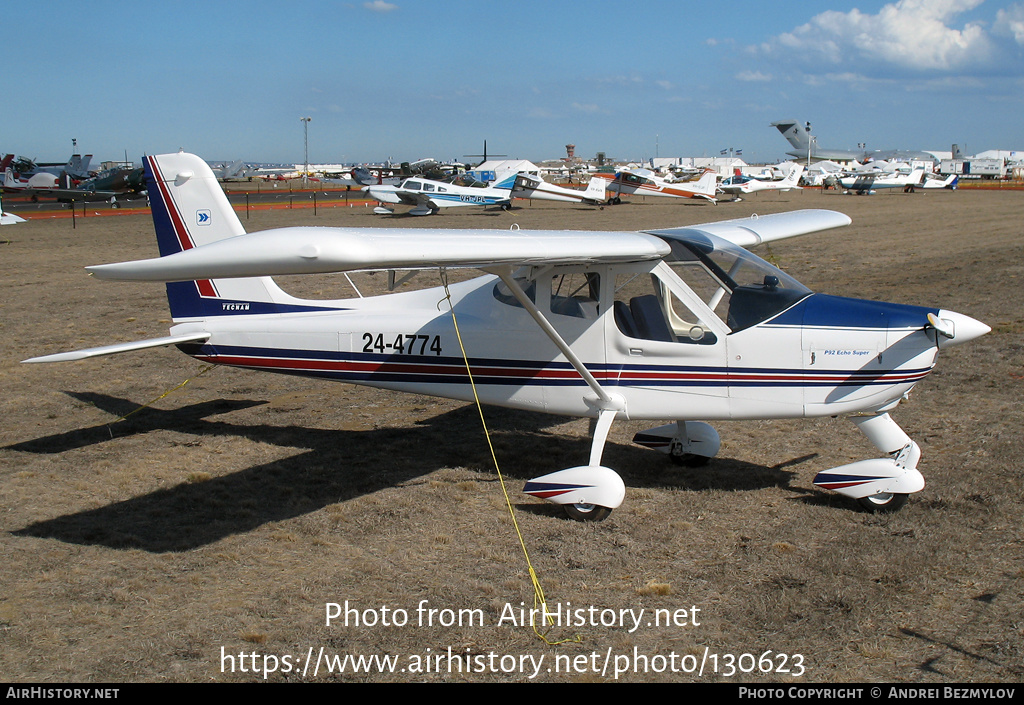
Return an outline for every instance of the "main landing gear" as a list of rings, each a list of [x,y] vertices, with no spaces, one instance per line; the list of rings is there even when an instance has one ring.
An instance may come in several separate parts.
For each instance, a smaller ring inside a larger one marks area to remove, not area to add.
[[[621,477],[611,469],[599,465],[610,425],[615,415],[615,408],[600,411],[592,445],[590,464],[553,473],[529,481],[524,488],[525,493],[562,505],[569,518],[582,521],[601,521],[620,505],[624,497],[625,487]],[[665,452],[673,462],[693,467],[706,464],[720,449],[719,437],[714,428],[703,422],[681,421],[662,426],[637,434],[633,442]]]
[[[819,472],[813,481],[815,485],[855,499],[864,510],[874,513],[894,513],[904,506],[910,494],[922,490],[925,482],[917,467],[921,450],[891,418],[888,413],[851,418],[855,424],[879,450],[887,453],[889,457],[864,460]],[[590,464],[556,472],[529,481],[524,488],[525,493],[562,505],[570,518],[582,521],[602,521],[624,500],[625,486],[620,476],[609,468],[599,465],[615,409],[600,411],[592,445]],[[688,467],[697,467],[707,464],[720,450],[720,436],[710,424],[694,421],[679,421],[636,433],[634,443],[665,453],[673,463]]]

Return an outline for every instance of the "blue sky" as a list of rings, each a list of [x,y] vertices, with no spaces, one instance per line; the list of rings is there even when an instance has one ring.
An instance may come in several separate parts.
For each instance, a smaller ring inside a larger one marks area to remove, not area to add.
[[[104,160],[186,149],[211,160],[302,162],[302,116],[309,116],[310,162],[448,159],[479,152],[485,138],[490,152],[535,160],[560,157],[570,141],[585,158],[602,151],[615,158],[715,155],[724,148],[741,148],[747,161],[777,161],[789,147],[769,122],[790,118],[811,122],[820,147],[948,150],[954,141],[971,153],[994,148],[1024,149],[1024,0],[924,0],[836,2],[606,2],[472,1],[280,2],[217,0],[166,2],[92,2],[9,3],[4,9],[6,83],[0,150],[49,161],[64,160],[75,137],[82,152]]]

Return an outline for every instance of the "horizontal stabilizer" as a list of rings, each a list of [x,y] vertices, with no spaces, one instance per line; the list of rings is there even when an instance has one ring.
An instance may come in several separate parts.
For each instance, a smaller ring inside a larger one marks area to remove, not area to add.
[[[72,361],[101,356],[184,343],[205,341],[210,338],[211,334],[206,332],[196,333],[123,343],[37,357],[22,361],[28,363],[42,363]]]
[[[765,242],[769,242],[848,225],[853,221],[847,216],[839,212],[817,209],[804,210],[731,220],[680,228],[652,231],[647,231],[654,235],[663,234],[670,236],[696,230],[723,238],[741,247],[751,247]]]

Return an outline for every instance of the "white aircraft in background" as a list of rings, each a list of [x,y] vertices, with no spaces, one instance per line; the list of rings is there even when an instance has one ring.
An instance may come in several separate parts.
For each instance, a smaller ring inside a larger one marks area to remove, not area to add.
[[[592,181],[596,178],[606,181],[606,191],[612,195],[608,203],[615,205],[621,203],[621,194],[636,194],[648,196],[663,196],[679,198],[698,198],[717,204],[715,196],[717,192],[717,176],[713,170],[705,170],[696,180],[679,182],[666,180],[650,170],[641,168],[624,168],[612,175],[598,173],[592,174]]]
[[[551,184],[536,176],[530,174],[518,173],[511,194],[516,198],[550,200],[554,201],[584,203],[594,205],[601,205],[607,200],[606,181],[598,178],[591,178],[586,190],[579,190],[566,188]]]
[[[926,173],[924,178],[919,187],[925,189],[943,189],[956,190],[958,187],[958,174],[951,174],[944,179],[937,175],[933,175]]]
[[[600,464],[610,427],[616,419],[671,420],[633,438],[679,462],[701,463],[719,453],[719,435],[707,420],[831,417],[846,414],[885,457],[855,462],[819,472],[813,483],[856,499],[870,511],[894,511],[925,484],[917,465],[921,450],[889,416],[909,391],[932,371],[940,349],[982,336],[990,328],[967,316],[938,308],[874,302],[813,293],[789,275],[741,247],[846,225],[851,219],[835,211],[809,210],[648,232],[605,232],[289,227],[247,234],[206,163],[193,155],[181,153],[146,157],[148,187],[161,258],[86,267],[98,279],[165,282],[174,325],[166,337],[48,355],[25,362],[58,362],[171,345],[204,362],[327,379],[527,410],[597,419],[588,463],[527,481],[524,492],[560,504],[574,519],[599,520],[624,500],[625,486],[619,474]],[[396,269],[476,268],[486,275],[442,287],[341,300],[302,300],[282,291],[271,276]],[[528,457],[518,461],[550,470],[548,458]]]
[[[857,195],[872,194],[877,190],[882,189],[902,188],[906,192],[914,192],[915,188],[921,186],[925,173],[924,168],[918,168],[908,173],[886,172],[860,173],[840,178],[839,183],[847,193],[856,193]]]
[[[759,180],[751,177],[735,175],[724,180],[719,188],[724,192],[736,196],[735,200],[741,200],[740,196],[763,191],[785,191],[802,189],[798,184],[805,166],[790,162],[786,174],[782,180],[776,181]]]
[[[24,218],[11,213],[4,212],[2,208],[2,200],[0,200],[0,225],[8,225],[26,222]]]
[[[398,186],[380,185],[366,185],[365,189],[372,199],[389,204],[403,204],[413,206],[410,215],[428,215],[435,214],[443,207],[476,206],[498,206],[505,210],[510,209],[512,204],[512,190],[517,174],[511,174],[500,182],[496,183],[492,186],[464,186],[417,177],[407,179]],[[374,211],[379,214],[393,214],[393,210],[383,207],[377,207]]]

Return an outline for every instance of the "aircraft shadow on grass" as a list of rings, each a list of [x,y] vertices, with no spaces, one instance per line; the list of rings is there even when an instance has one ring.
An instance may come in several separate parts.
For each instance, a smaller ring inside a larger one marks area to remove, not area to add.
[[[10,445],[6,449],[34,453],[60,453],[151,431],[170,430],[200,437],[233,436],[284,447],[305,448],[306,452],[224,475],[158,490],[123,501],[34,523],[12,533],[16,535],[58,539],[69,543],[144,550],[157,553],[190,550],[266,524],[312,513],[326,506],[399,485],[455,464],[493,475],[493,465],[473,404],[442,413],[409,427],[351,431],[265,424],[240,424],[206,418],[260,405],[262,401],[217,399],[170,410],[147,408],[116,424],[93,426]],[[691,469],[672,466],[663,456],[628,444],[608,443],[605,454],[632,487],[676,487],[687,490],[751,491],[766,487],[782,487],[810,503],[827,502],[832,496],[789,486],[797,466],[816,456],[810,454],[769,467],[719,457],[710,468]],[[590,448],[589,437],[568,437],[546,430],[567,418],[485,406],[485,413],[505,476],[517,484],[540,472],[559,468],[568,459],[587,458]],[[75,392],[70,396],[121,417],[138,407],[133,401],[100,394]],[[561,517],[558,506],[523,503],[520,510]],[[194,470],[204,470],[200,460]]]

